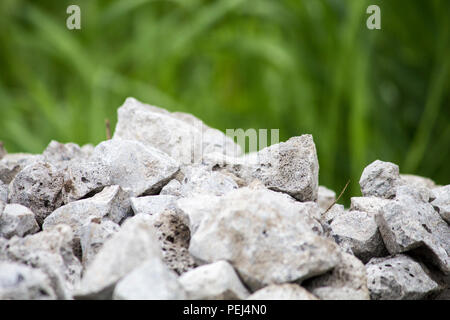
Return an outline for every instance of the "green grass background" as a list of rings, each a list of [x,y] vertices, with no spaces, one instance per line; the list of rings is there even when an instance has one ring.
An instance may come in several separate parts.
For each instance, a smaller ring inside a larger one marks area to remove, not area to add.
[[[204,0],[48,1],[2,0],[0,4],[0,136],[9,152],[41,152],[52,138],[64,142],[97,143],[105,139],[104,119],[109,118],[115,125],[117,109],[128,95],[168,109],[191,112],[216,128],[279,128],[281,140],[304,133],[313,133],[317,147],[320,165],[320,183],[340,191],[348,179],[352,181],[347,196],[359,194],[358,181],[363,168],[374,159],[396,162],[403,173],[414,173],[430,177],[440,184],[448,184],[450,179],[450,89],[450,0],[234,0],[208,1]],[[82,30],[69,32],[66,27],[66,7],[71,4],[79,4],[82,14]],[[366,27],[366,9],[371,3],[381,6],[382,30],[369,31]]]

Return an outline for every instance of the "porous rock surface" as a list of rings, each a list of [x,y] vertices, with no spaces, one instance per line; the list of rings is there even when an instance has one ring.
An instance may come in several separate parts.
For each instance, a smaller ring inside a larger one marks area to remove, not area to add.
[[[289,299],[293,300],[406,299],[449,299],[450,273],[449,185],[439,186],[427,178],[402,173],[397,165],[376,159],[361,172],[360,184],[362,196],[353,193],[349,209],[335,202],[336,192],[319,185],[319,165],[313,136],[304,134],[245,155],[233,139],[210,127],[194,116],[183,112],[172,112],[128,98],[118,110],[118,122],[113,137],[95,146],[51,141],[42,154],[9,154],[0,146],[0,299]]]

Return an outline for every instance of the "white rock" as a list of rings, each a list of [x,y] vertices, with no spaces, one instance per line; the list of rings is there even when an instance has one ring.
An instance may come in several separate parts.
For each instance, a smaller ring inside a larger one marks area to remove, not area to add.
[[[325,211],[323,215],[321,218],[322,221],[329,224],[337,217],[345,213],[346,211],[343,205],[338,204],[334,204],[326,213]]]
[[[82,159],[85,155],[77,144],[73,143],[65,143],[67,144],[62,143],[52,140],[43,152],[42,154],[46,162],[49,162],[58,167],[64,168],[66,163],[71,160],[76,159]]]
[[[178,281],[177,276],[174,272],[170,271],[160,258],[156,256],[147,260],[117,283],[113,295],[113,299],[120,300],[173,300],[186,299],[186,295]]]
[[[107,220],[102,220],[98,218],[94,217],[90,217],[86,223],[80,227],[80,240],[82,255],[82,262],[85,269],[103,246],[104,243],[120,230],[119,225],[111,221]]]
[[[114,234],[112,238],[105,242],[103,246],[92,261],[87,267],[80,284],[75,293],[75,298],[111,299],[116,283],[148,259],[155,257],[160,257],[160,247],[157,241],[151,217],[144,215],[139,215],[134,217],[127,219],[122,226],[120,231]]]
[[[4,262],[0,261],[0,300],[53,300],[57,298],[47,276],[41,271],[22,264],[10,262]]]
[[[154,196],[134,197],[130,198],[132,209],[135,215],[140,214],[146,214],[155,216],[167,210],[177,210],[176,200],[178,199],[174,196],[168,195],[152,195]]]
[[[55,167],[49,163],[39,161],[33,163],[26,167],[16,175],[14,179],[9,186],[9,202],[23,205],[30,209],[36,216],[36,219],[40,225],[48,215],[62,204],[61,192],[63,185],[63,173]]]
[[[367,197],[371,196],[389,199],[395,197],[395,188],[402,184],[399,172],[399,167],[393,163],[376,160],[364,169],[359,182],[363,196]]]
[[[331,234],[334,239],[339,245],[345,249],[350,249],[353,254],[364,262],[368,261],[374,257],[379,257],[387,255],[382,238],[377,226],[374,214],[360,211],[348,211],[336,217],[330,224]]]
[[[6,203],[8,198],[8,185],[4,184],[0,179],[0,201]]]
[[[0,161],[0,180],[4,183],[8,185],[13,180],[17,173],[21,171],[22,169],[38,160],[42,160],[42,155],[37,155],[21,153],[17,153],[15,154],[6,154]]]
[[[382,258],[373,258],[366,266],[368,288],[369,288],[371,299],[376,300],[415,300],[422,299],[431,294],[438,289],[438,284],[429,277],[420,264],[409,257],[401,254],[392,257]]]
[[[51,285],[58,299],[70,299],[74,288],[80,279],[82,267],[79,261],[74,255],[72,249],[73,234],[70,227],[65,225],[60,225],[50,230],[41,232],[21,238],[14,237],[2,245],[0,252],[0,260],[4,260],[23,263],[43,271],[50,279]]]
[[[210,263],[222,260],[227,260],[234,266],[245,283],[253,290],[258,289],[269,284],[300,281],[306,278],[321,274],[331,269],[338,263],[339,257],[337,245],[331,241],[321,237],[322,231],[320,224],[310,216],[308,211],[312,206],[295,201],[287,195],[264,189],[241,188],[230,192],[220,198],[203,217],[198,228],[192,236],[189,249],[192,255],[201,262]],[[205,203],[205,207],[209,207],[211,203]]]
[[[212,166],[213,170],[226,170],[243,179],[249,183],[255,179],[260,180],[266,187],[275,191],[284,192],[301,201],[316,201],[318,194],[318,175],[319,167],[315,145],[311,135],[303,135],[298,137],[294,137],[285,142],[273,145],[263,149],[256,153],[251,154],[241,158],[224,157],[219,154],[213,154],[205,156],[204,161]]]
[[[367,212],[365,213],[376,215],[384,205],[390,203],[390,200],[385,199],[376,197],[352,197],[351,200],[350,211],[358,211]]]
[[[323,186],[319,186],[318,189],[318,203],[320,207],[322,210],[326,210],[333,204],[336,199],[336,195],[334,191]]]
[[[248,290],[244,287],[234,269],[227,261],[219,261],[214,263],[201,266],[183,274],[179,279],[179,281],[187,293],[189,299],[198,300],[226,300],[245,299],[249,294]]]
[[[248,300],[318,300],[318,298],[300,286],[296,284],[281,284],[277,285],[270,285],[263,288],[255,292],[246,299]]]
[[[432,191],[434,195],[435,198],[431,203],[436,210],[436,207],[441,217],[449,224],[450,224],[450,185],[445,185],[447,186],[438,187],[433,189]]]
[[[141,143],[136,141],[117,139],[113,139],[101,143],[96,147],[90,161],[101,162],[110,168],[112,183],[120,186],[125,189],[130,189],[135,196],[158,193],[163,186],[175,175],[179,168],[177,162],[163,152],[151,147],[147,147]]]
[[[340,263],[329,273],[314,278],[304,284],[305,288],[313,294],[323,300],[369,300],[369,293],[367,285],[366,270],[362,262],[352,255],[342,252]]]
[[[418,251],[417,254],[422,254],[422,258],[434,264],[446,274],[450,274],[450,229],[447,224],[434,209],[430,203],[421,201],[420,191],[415,195],[408,195],[411,191],[411,187],[403,186],[409,192],[398,192],[401,196],[397,199],[393,200],[382,208],[375,218],[386,247],[391,254],[401,253],[413,250]]]
[[[4,209],[3,213],[0,213],[0,235],[6,238],[10,238],[15,235],[21,237],[38,232],[40,228],[37,223],[34,214],[29,209],[21,205],[17,204],[7,204]]]
[[[403,180],[405,184],[410,185],[416,187],[425,187],[431,189],[436,187],[436,185],[434,181],[428,178],[423,177],[415,175],[407,174],[400,174],[401,179]]]

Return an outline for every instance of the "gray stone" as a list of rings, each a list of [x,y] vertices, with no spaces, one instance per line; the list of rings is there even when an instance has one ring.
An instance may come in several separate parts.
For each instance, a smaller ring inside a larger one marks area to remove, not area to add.
[[[218,202],[213,201],[203,204],[212,210],[206,210],[200,220],[200,224],[191,239],[189,250],[199,262],[210,263],[225,259],[234,266],[245,283],[253,290],[258,289],[269,284],[299,281],[326,272],[331,269],[339,262],[339,250],[336,244],[320,236],[323,232],[319,223],[311,217],[308,211],[314,207],[295,201],[288,195],[264,189],[241,188],[230,192],[220,198]]]
[[[21,237],[38,232],[40,229],[36,221],[35,216],[29,209],[21,205],[17,204],[7,204],[4,209],[2,214],[0,212],[0,235],[8,239],[15,235]]]
[[[334,191],[327,188],[323,186],[319,186],[318,189],[318,203],[320,207],[322,210],[326,210],[333,204],[336,199],[336,195]]]
[[[126,220],[119,231],[112,236],[103,246],[88,266],[84,273],[80,284],[75,293],[75,297],[79,299],[111,299],[116,283],[148,259],[161,256],[160,249],[153,225],[152,218],[146,215],[139,215]]]
[[[0,300],[52,300],[56,299],[56,296],[49,280],[47,276],[41,271],[22,264],[10,262],[4,262],[0,261]]]
[[[400,174],[400,178],[404,181],[405,184],[410,185],[414,187],[423,187],[431,189],[436,187],[436,185],[434,181],[428,178],[423,177],[415,175],[407,174]]]
[[[73,143],[67,143],[65,144],[52,140],[43,152],[42,154],[46,162],[49,162],[56,166],[60,168],[64,168],[67,162],[74,159],[78,160],[84,157],[84,154],[81,149],[77,144]]]
[[[423,201],[419,191],[415,195],[410,195],[411,190],[411,186],[403,186],[409,192],[397,192],[400,196],[383,207],[375,218],[386,247],[391,254],[401,253],[413,250],[418,254],[422,255],[424,259],[434,264],[446,274],[450,274],[450,229],[447,224],[434,209],[430,203]]]
[[[227,261],[219,261],[214,263],[201,266],[194,269],[180,276],[179,281],[187,293],[189,299],[198,300],[228,300],[245,299],[249,294],[248,290],[244,287],[234,269]]]
[[[148,195],[158,193],[165,184],[169,182],[179,169],[177,162],[162,152],[152,147],[147,147],[141,143],[136,141],[117,139],[113,139],[101,143],[96,147],[91,159],[93,161],[101,162],[110,168],[112,183],[121,186],[122,188],[131,190],[132,194],[136,196],[143,195]]]
[[[62,190],[64,203],[66,204],[89,196],[99,192],[105,187],[112,185],[112,175],[110,167],[100,162],[94,162],[83,160],[74,160],[67,163],[64,175],[64,186]]]
[[[340,262],[330,273],[316,277],[304,284],[305,288],[313,294],[323,300],[369,300],[369,293],[367,285],[366,270],[362,262],[352,255],[342,252]]]
[[[60,225],[50,230],[41,232],[21,238],[15,236],[2,245],[2,250],[0,250],[0,260],[5,261],[19,262],[30,266],[39,269],[47,275],[50,280],[53,289],[58,299],[70,299],[75,285],[78,283],[81,275],[82,267],[79,261],[74,255],[72,249],[73,234],[70,227],[66,225]]]
[[[371,299],[376,300],[414,300],[423,299],[432,294],[438,289],[438,284],[430,278],[421,265],[409,257],[401,254],[392,257],[372,259],[366,266],[368,288],[369,288]]]
[[[132,197],[130,200],[132,209],[135,215],[140,214],[146,214],[150,215],[155,216],[160,214],[166,210],[171,210],[176,211],[177,209],[176,200],[178,199],[174,196],[168,195],[152,195],[154,196],[136,197]]]
[[[57,208],[61,206],[62,202],[63,173],[48,162],[37,161],[26,167],[16,175],[9,187],[9,202],[23,205],[30,209],[36,216],[37,223],[41,224],[46,217]]]
[[[322,221],[329,224],[337,217],[344,214],[346,211],[343,205],[338,204],[334,204],[326,213],[325,211],[322,217]]]
[[[360,211],[365,212],[369,214],[375,215],[379,212],[382,207],[391,202],[390,201],[390,200],[374,197],[352,197],[351,200],[350,211]]]
[[[364,169],[359,182],[363,196],[367,197],[371,196],[389,199],[395,197],[395,188],[403,183],[399,174],[399,167],[393,163],[376,160]]]
[[[0,161],[7,153],[6,149],[4,147],[3,142],[0,141]]]
[[[140,266],[135,269],[118,282],[113,293],[113,299],[120,300],[177,300],[186,299],[186,295],[178,281],[177,276],[174,272],[170,271],[160,258],[156,256],[147,260]]]
[[[319,167],[315,145],[311,135],[302,135],[302,136],[290,138],[288,141],[273,145],[263,149],[258,152],[239,158],[225,157],[220,154],[212,154],[205,156],[204,161],[212,166],[213,170],[226,170],[243,179],[248,183],[255,179],[261,180],[267,188],[288,194],[300,201],[316,201],[318,194],[318,175]]]
[[[211,171],[207,166],[201,165],[193,165],[195,166],[184,167],[181,169],[180,176],[180,182],[171,182],[170,185],[166,185],[161,191],[161,195],[171,195],[181,197],[190,197],[197,194],[208,195],[208,194],[220,196],[230,191],[238,188],[237,183],[228,175],[215,171]]]
[[[120,230],[119,225],[111,221],[107,220],[102,220],[96,217],[91,216],[85,224],[81,226],[80,231],[80,240],[82,255],[82,262],[85,269],[104,245],[104,243],[111,238],[114,234]]]
[[[364,262],[368,261],[374,257],[379,257],[387,255],[387,253],[380,233],[376,224],[374,214],[360,211],[348,211],[333,219],[330,225],[331,230],[331,234],[335,241],[344,249],[350,249],[353,254]]]
[[[0,179],[0,201],[5,202],[6,204],[8,197],[8,185],[4,184]]]
[[[296,284],[281,284],[277,285],[270,285],[263,288],[255,292],[246,299],[248,300],[318,300],[318,298],[300,286]]]
[[[446,185],[446,186],[439,187],[432,189],[433,195],[434,193],[434,198],[435,198],[431,203],[435,209],[439,212],[440,216],[449,224],[450,224],[450,185]]]
[[[235,146],[233,141],[222,133],[206,127],[200,120],[190,115],[182,113],[174,114],[162,109],[142,103],[133,98],[127,98],[123,105],[118,109],[118,122],[115,130],[113,139],[119,138],[140,141],[146,146],[156,148],[164,152],[182,164],[190,164],[201,160],[203,150],[208,151],[220,150],[224,152],[231,152],[239,148]],[[235,153],[231,155],[239,155]]]
[[[14,154],[6,154],[0,161],[0,180],[4,183],[8,185],[13,180],[17,173],[27,166],[40,159],[42,159],[42,155],[36,155],[21,153]]]

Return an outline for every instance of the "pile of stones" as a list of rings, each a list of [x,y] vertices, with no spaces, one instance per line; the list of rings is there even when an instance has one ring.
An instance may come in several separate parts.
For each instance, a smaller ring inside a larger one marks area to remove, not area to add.
[[[41,155],[9,154],[0,147],[0,299],[291,299],[295,300],[344,299],[450,299],[450,185],[438,186],[426,178],[400,174],[397,165],[376,160],[364,169],[360,181],[362,197],[352,197],[350,209],[335,203],[335,193],[319,184],[319,165],[312,135],[302,135],[245,156],[233,140],[189,114],[168,111],[128,98],[118,111],[118,121],[113,138],[94,146],[52,141]]]

